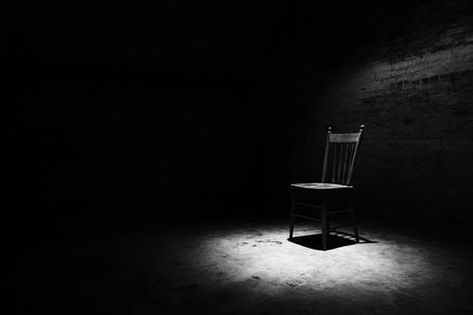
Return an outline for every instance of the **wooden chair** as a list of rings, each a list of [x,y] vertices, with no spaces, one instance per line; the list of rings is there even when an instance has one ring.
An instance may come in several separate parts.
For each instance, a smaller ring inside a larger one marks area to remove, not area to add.
[[[298,183],[290,185],[291,193],[291,222],[290,226],[289,239],[293,239],[294,223],[296,218],[300,218],[315,221],[321,224],[322,238],[322,246],[323,250],[327,249],[328,236],[330,232],[342,227],[353,226],[354,235],[357,243],[359,242],[358,228],[352,198],[352,193],[354,186],[351,185],[353,170],[363,131],[365,126],[361,125],[359,131],[355,133],[333,133],[331,127],[328,127],[321,182],[319,183]],[[351,214],[351,223],[347,224],[330,227],[329,217],[345,213]],[[333,209],[332,201],[340,202],[345,200],[345,205],[338,208]],[[318,202],[313,203],[313,198],[317,198]],[[301,198],[305,195],[305,199]]]

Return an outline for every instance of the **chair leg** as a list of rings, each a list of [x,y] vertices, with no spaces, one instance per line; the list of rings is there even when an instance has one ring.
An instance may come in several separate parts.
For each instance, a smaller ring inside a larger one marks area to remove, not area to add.
[[[294,199],[294,195],[292,192],[291,197],[291,220],[290,224],[289,239],[292,239],[293,237],[294,223],[295,219],[294,214],[295,208]]]
[[[328,223],[327,210],[326,197],[323,197],[321,213],[321,221],[322,241],[322,246],[323,250],[327,250],[328,240]]]
[[[349,206],[351,211],[353,228],[354,233],[356,242],[357,244],[359,241],[359,235],[357,222],[354,205],[353,202],[351,194],[349,197]]]
[[[291,214],[291,219],[290,228],[289,235],[289,239],[292,239],[293,238],[294,224],[295,219],[293,214]],[[294,207],[293,205],[292,207]]]

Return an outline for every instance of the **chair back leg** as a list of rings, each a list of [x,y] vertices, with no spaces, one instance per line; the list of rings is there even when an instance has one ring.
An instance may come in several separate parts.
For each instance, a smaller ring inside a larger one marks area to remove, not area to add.
[[[349,205],[352,218],[353,229],[355,237],[356,243],[359,243],[359,235],[357,222],[355,210],[353,202],[352,196],[350,193],[349,200]]]

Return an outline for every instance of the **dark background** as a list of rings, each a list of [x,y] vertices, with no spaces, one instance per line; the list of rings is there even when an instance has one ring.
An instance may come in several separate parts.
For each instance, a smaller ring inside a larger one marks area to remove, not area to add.
[[[456,223],[471,217],[473,177],[473,18],[471,1],[353,1],[349,3],[284,2],[264,1],[240,2],[162,1],[150,6],[129,3],[125,6],[80,2],[49,5],[42,3],[13,9],[12,19],[5,29],[7,44],[2,55],[6,61],[2,76],[7,80],[7,91],[13,95],[7,107],[15,110],[7,123],[8,169],[11,173],[13,225],[26,236],[48,233],[57,237],[70,228],[69,222],[82,222],[82,229],[116,219],[225,216],[237,215],[256,216],[265,215],[288,216],[288,185],[292,182],[319,180],[325,127],[331,123],[339,130],[356,130],[361,122],[367,126],[354,179],[357,186],[356,203],[362,217],[378,216],[386,218],[408,214],[410,218],[431,217],[438,221]]]

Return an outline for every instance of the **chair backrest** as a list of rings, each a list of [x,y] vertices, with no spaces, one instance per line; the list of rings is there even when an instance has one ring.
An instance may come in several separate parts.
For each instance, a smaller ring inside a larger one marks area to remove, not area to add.
[[[361,124],[359,131],[355,133],[332,133],[332,126],[328,126],[326,145],[324,157],[322,176],[322,182],[342,184],[343,185],[350,185],[357,154],[363,131],[365,126]]]

